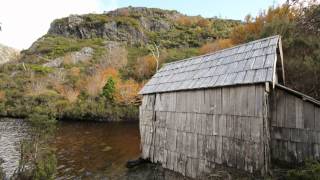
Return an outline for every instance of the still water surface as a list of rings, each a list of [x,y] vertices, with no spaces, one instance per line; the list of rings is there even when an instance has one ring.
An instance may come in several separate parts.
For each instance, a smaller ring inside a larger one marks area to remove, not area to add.
[[[98,123],[76,122],[62,122],[64,123],[59,123],[54,144],[53,144],[56,149],[56,154],[58,162],[58,172],[57,176],[61,179],[77,177],[112,177],[114,178],[122,176],[126,174],[128,170],[125,166],[126,160],[135,159],[140,155],[138,123]]]
[[[54,141],[50,144],[55,150],[57,161],[57,170],[56,179],[139,179],[143,180],[156,179],[182,179],[182,177],[170,171],[164,170],[158,166],[146,164],[130,169],[125,168],[126,160],[136,159],[140,154],[140,143],[138,123],[106,123],[84,122],[59,122],[55,134]],[[2,166],[8,178],[10,177],[18,165],[20,156],[19,152],[19,142],[28,137],[28,129],[30,126],[22,120],[16,119],[0,119],[0,158],[4,160]]]

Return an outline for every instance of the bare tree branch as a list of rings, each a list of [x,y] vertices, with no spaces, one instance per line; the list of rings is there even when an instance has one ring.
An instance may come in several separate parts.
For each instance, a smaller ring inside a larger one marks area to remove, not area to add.
[[[156,45],[156,43],[153,43],[153,45],[149,45],[148,48],[151,52],[153,56],[156,61],[156,71],[158,71],[159,65],[159,60],[160,56],[159,45]]]

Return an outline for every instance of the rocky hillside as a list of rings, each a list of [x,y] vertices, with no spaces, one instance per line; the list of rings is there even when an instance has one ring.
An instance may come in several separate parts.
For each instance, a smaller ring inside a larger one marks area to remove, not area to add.
[[[192,17],[183,15],[176,11],[172,11],[149,8],[137,8],[129,7],[119,9],[102,14],[72,15],[68,17],[56,20],[52,23],[47,35],[41,38],[31,46],[29,50],[24,53],[28,55],[41,54],[49,58],[56,57],[63,55],[67,52],[77,51],[86,46],[95,46],[94,49],[101,47],[103,52],[103,46],[108,42],[119,42],[131,47],[142,47],[150,44],[155,43],[163,48],[169,49],[174,48],[186,48],[199,47],[207,42],[213,41],[218,38],[227,38],[233,27],[239,24],[239,21],[229,20],[223,20],[214,18],[206,19],[196,15]]]
[[[7,62],[11,60],[15,60],[17,59],[19,55],[19,51],[15,49],[5,46],[1,44],[0,45],[0,65]]]
[[[29,49],[22,51],[20,61],[8,63],[0,69],[0,115],[28,117],[32,116],[52,117],[60,119],[87,119],[102,120],[137,119],[139,99],[138,92],[143,85],[154,73],[156,69],[155,57],[159,60],[160,64],[201,54],[231,45],[230,40],[227,39],[234,27],[240,25],[239,21],[212,18],[208,19],[197,16],[187,16],[175,11],[147,8],[140,8],[128,7],[101,14],[74,15],[53,21],[47,34],[37,40]]]

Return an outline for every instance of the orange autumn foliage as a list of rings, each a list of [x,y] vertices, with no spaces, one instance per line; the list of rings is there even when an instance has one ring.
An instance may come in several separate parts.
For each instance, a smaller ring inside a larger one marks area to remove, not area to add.
[[[5,100],[6,96],[5,92],[4,91],[0,91],[0,102]]]
[[[216,41],[204,44],[200,49],[200,53],[203,54],[215,52],[219,50],[231,47],[233,44],[231,40],[229,39],[218,39],[220,40],[216,40]]]
[[[245,24],[240,25],[234,28],[231,34],[231,39],[234,44],[238,44],[246,42],[246,41],[261,38],[261,34],[264,27],[267,23],[270,23],[275,22],[281,20],[284,22],[289,21],[294,21],[297,17],[299,14],[299,10],[296,9],[291,7],[287,4],[277,7],[270,7],[268,10],[261,13],[257,16],[253,18],[249,15],[246,16],[245,20]],[[277,34],[279,33],[278,31]]]
[[[198,21],[196,24],[201,27],[209,27],[210,25],[210,24],[209,20],[203,18],[199,20]]]
[[[180,17],[176,20],[178,24],[185,26],[191,26],[193,24],[193,20],[189,17],[185,16],[182,16]]]
[[[61,95],[71,103],[75,102],[77,99],[80,93],[81,92],[77,89],[75,89],[71,87],[57,83],[54,84],[54,89]]]
[[[116,81],[119,79],[119,75],[117,70],[113,68],[109,67],[107,68],[103,68],[97,69],[97,72],[93,75],[87,78],[85,82],[85,88],[87,92],[90,96],[96,96],[100,94],[108,78],[111,77],[115,79]]]
[[[80,68],[76,67],[73,67],[69,70],[69,74],[72,76],[80,76]]]
[[[143,85],[139,84],[133,80],[131,78],[130,80],[124,81],[117,81],[116,84],[116,88],[115,99],[117,103],[128,105],[129,104],[134,104],[139,99],[138,97],[138,93],[142,86]]]
[[[139,79],[144,79],[149,78],[155,73],[156,67],[156,61],[152,55],[148,55],[137,59],[137,62],[134,68],[135,72]]]

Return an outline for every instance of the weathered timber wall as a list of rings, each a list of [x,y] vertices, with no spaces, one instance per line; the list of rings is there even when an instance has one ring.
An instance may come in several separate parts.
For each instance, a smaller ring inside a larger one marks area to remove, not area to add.
[[[269,131],[267,122],[267,118],[265,84],[261,85],[255,85],[227,87],[189,91],[172,92],[159,94],[144,95],[140,109],[140,127],[142,151],[142,157],[149,158],[153,162],[158,162],[164,167],[178,172],[190,177],[199,177],[208,172],[217,164],[240,169],[252,172],[264,172],[268,167],[269,161],[268,140],[267,136]]]
[[[283,89],[276,88],[271,95],[270,104],[271,116],[270,114],[271,122],[271,158],[274,160],[279,160],[285,162],[301,162],[307,159],[319,159],[320,153],[320,107],[314,103],[308,101],[304,101],[303,98],[297,96]]]

